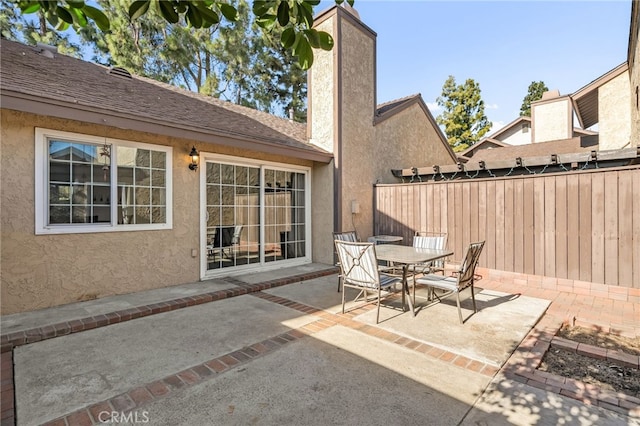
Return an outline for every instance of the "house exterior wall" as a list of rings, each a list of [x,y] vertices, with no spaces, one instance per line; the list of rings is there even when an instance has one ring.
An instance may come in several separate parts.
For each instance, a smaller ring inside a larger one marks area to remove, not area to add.
[[[311,173],[311,186],[312,190],[311,194],[312,198],[311,204],[312,238],[312,245],[313,261],[319,263],[334,264],[334,254],[332,234],[333,230],[333,212],[335,207],[334,194],[333,190],[334,172],[334,161],[328,164],[315,163]]]
[[[630,85],[628,73],[624,72],[598,89],[598,106],[599,122],[598,126],[599,138],[599,150],[618,149],[628,147],[631,128],[631,119],[629,107],[630,99]]]
[[[523,132],[523,123],[520,123],[512,128],[505,131],[497,137],[495,139],[510,145],[521,145],[530,144],[532,141],[532,130],[530,127],[527,132]]]
[[[58,119],[3,109],[1,115],[0,192],[2,196],[0,223],[1,310],[3,315],[107,296],[170,286],[198,281],[200,272],[199,246],[200,242],[199,186],[197,174],[188,169],[188,153],[193,145],[200,151],[313,167],[313,162],[211,144],[195,143],[189,140],[94,125],[70,120]],[[132,231],[80,234],[35,235],[35,127],[46,128],[173,147],[173,227],[169,230]],[[313,200],[314,205],[330,204],[330,199],[323,199],[321,191]],[[193,249],[199,251],[196,257],[190,256]]]
[[[543,142],[557,140],[568,139],[572,137],[573,119],[571,103],[568,97],[539,102],[532,103],[531,107],[533,131],[533,143]]]

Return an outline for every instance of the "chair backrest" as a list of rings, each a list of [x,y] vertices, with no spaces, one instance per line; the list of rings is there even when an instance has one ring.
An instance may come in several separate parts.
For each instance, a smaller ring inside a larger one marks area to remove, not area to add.
[[[461,289],[465,288],[473,283],[474,275],[477,264],[485,242],[481,242],[471,243],[468,248],[462,264],[459,271],[458,280],[458,287]]]
[[[351,242],[358,242],[360,241],[356,231],[345,231],[343,232],[334,232],[333,234],[334,240],[337,240]]]
[[[379,277],[377,257],[376,256],[374,243],[351,242],[339,240],[334,240],[339,261],[342,271],[342,276],[345,284],[349,284],[369,288],[378,288],[380,280]]]
[[[239,244],[240,240],[240,236],[242,231],[243,225],[236,225],[234,229],[234,230],[231,243],[232,245],[236,245]]]
[[[413,247],[419,248],[434,249],[445,249],[447,240],[447,233],[429,233],[417,232],[413,239]]]

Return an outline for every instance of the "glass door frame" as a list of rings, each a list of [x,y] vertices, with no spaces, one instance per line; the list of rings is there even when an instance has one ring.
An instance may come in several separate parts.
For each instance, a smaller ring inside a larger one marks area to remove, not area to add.
[[[312,263],[311,225],[311,167],[252,159],[205,152],[200,152],[200,161],[198,169],[200,201],[199,200],[200,220],[200,279],[202,280],[248,272],[267,271],[289,266],[295,266]],[[240,265],[212,270],[208,269],[207,236],[207,164],[213,162],[231,164],[241,166],[256,167],[260,169],[259,223],[259,235],[260,243],[259,262],[251,264]],[[265,260],[265,183],[264,174],[265,168],[299,173],[303,173],[305,177],[305,256],[292,259],[285,259],[267,262]]]

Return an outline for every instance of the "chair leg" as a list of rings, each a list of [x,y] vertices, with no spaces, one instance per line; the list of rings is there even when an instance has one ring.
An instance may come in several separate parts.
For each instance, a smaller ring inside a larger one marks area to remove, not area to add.
[[[380,304],[381,289],[379,287],[378,292],[377,309],[377,313],[376,324],[380,323],[379,322]]]
[[[474,292],[474,287],[472,283],[471,288],[471,293],[473,305],[474,311],[474,313],[477,313],[477,311],[475,299]]]
[[[346,313],[345,312],[345,295],[346,291],[344,290],[344,286],[343,284],[342,299],[342,314]]]
[[[341,277],[339,274],[338,279],[338,285],[337,292],[340,292],[341,282]]]
[[[458,311],[460,323],[463,324],[463,320],[461,311],[460,300],[460,293],[458,292],[456,292],[456,299]]]

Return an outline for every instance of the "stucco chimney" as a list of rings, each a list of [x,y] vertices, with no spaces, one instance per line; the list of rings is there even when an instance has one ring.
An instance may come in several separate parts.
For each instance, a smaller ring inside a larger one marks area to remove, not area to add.
[[[573,104],[569,96],[561,96],[558,89],[545,92],[540,100],[531,102],[532,136],[532,143],[569,139],[573,136]]]
[[[367,132],[371,132],[376,102],[376,75],[375,71],[376,53],[376,33],[360,21],[359,14],[352,7],[334,6],[315,17],[314,28],[330,33],[334,40],[334,48],[330,51],[314,49],[314,63],[308,75],[309,88],[308,117],[308,132],[311,143],[337,154],[341,141],[347,137],[354,137],[358,140],[367,137]]]

